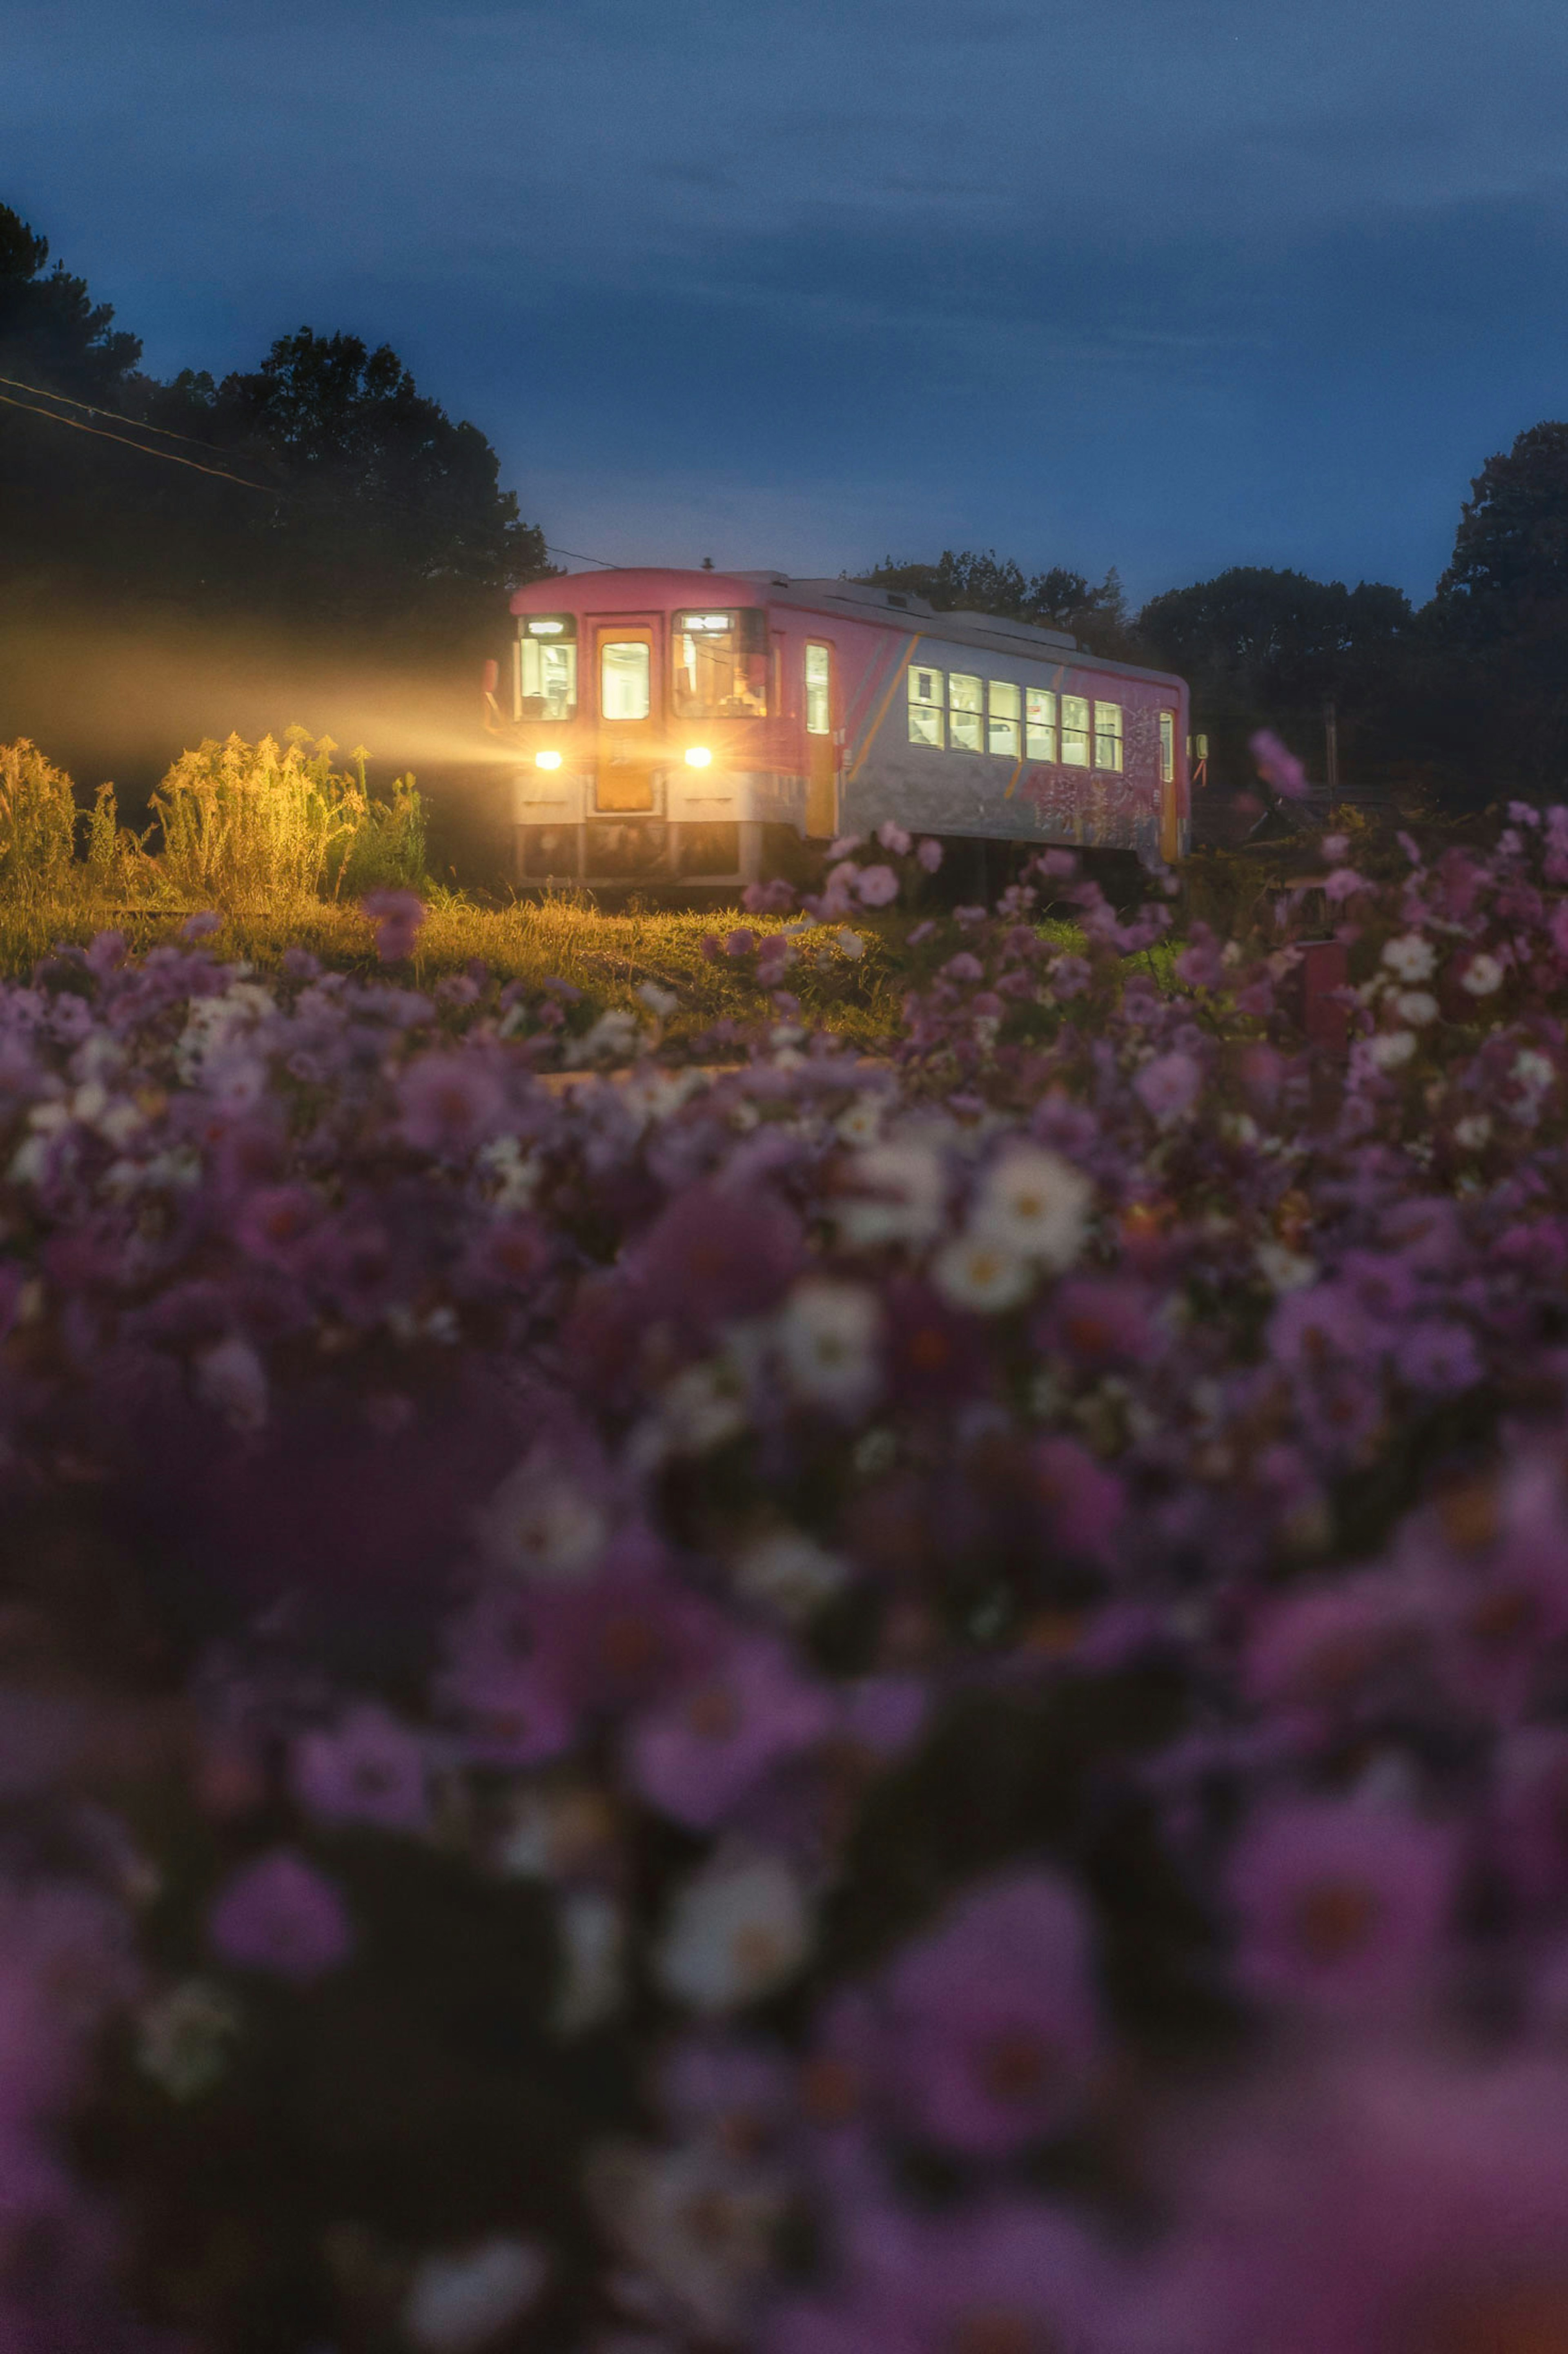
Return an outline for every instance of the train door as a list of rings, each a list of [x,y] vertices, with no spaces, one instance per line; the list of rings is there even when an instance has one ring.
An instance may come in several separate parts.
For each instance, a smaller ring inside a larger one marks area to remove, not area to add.
[[[1160,743],[1160,853],[1166,864],[1173,864],[1181,853],[1180,795],[1176,766],[1177,713],[1164,708],[1159,714]]]
[[[654,771],[659,760],[660,720],[654,631],[651,624],[608,621],[595,624],[595,660],[599,710],[595,808],[604,813],[652,812],[655,809]]]
[[[805,647],[805,726],[808,754],[806,829],[809,837],[830,840],[838,831],[837,797],[837,751],[832,717],[836,703],[833,652],[831,643],[809,641]]]

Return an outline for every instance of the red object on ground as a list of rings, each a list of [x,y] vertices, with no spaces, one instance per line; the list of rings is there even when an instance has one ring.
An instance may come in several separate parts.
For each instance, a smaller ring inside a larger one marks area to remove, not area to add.
[[[1299,971],[1301,1024],[1310,1044],[1332,1052],[1345,1053],[1349,1040],[1349,1007],[1332,994],[1348,984],[1348,957],[1345,944],[1333,938],[1299,943],[1303,954]]]

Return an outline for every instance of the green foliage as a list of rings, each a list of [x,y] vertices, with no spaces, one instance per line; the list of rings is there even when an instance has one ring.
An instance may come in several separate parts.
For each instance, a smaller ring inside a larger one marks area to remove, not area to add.
[[[0,747],[0,895],[18,900],[44,900],[60,896],[69,886],[72,868],[76,811],[70,779],[26,738]]]

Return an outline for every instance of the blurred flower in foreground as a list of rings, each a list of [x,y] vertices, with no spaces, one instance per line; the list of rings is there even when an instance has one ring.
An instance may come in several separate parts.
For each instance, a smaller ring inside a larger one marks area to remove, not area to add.
[[[412,953],[418,931],[427,919],[428,910],[417,894],[408,890],[380,887],[368,893],[361,901],[361,910],[374,927],[377,956],[385,962],[400,960]]]
[[[306,1985],[348,1960],[355,1940],[346,1911],[335,1888],[300,1856],[279,1849],[236,1873],[220,1892],[208,1917],[208,1935],[214,1952],[228,1962]]]

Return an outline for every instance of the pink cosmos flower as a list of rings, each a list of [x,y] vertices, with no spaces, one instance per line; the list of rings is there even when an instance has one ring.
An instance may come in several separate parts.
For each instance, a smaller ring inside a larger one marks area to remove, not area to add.
[[[286,1269],[293,1269],[301,1261],[303,1246],[324,1215],[322,1200],[310,1187],[295,1184],[260,1186],[242,1199],[234,1218],[235,1239],[242,1250],[258,1259]]]
[[[411,954],[418,932],[429,916],[425,905],[413,891],[380,887],[369,893],[360,901],[361,910],[375,928],[376,953],[383,962],[398,960]]]
[[[1175,1049],[1145,1065],[1133,1081],[1133,1090],[1147,1109],[1161,1124],[1178,1119],[1191,1108],[1202,1089],[1202,1075],[1199,1066],[1189,1055]]]
[[[1125,2292],[1112,2260],[1079,2226],[1045,2201],[1017,2199],[988,2204],[951,2221],[920,2218],[882,2205],[854,2212],[848,2226],[851,2258],[846,2283],[837,2295],[783,2306],[773,2316],[762,2341],[767,2354],[1118,2354],[1118,2312]]]
[[[897,875],[890,866],[879,864],[861,869],[855,880],[856,892],[863,904],[873,908],[886,906],[897,898],[899,887]]]
[[[394,1831],[421,1832],[429,1826],[428,1744],[377,1703],[362,1703],[349,1710],[334,1727],[304,1733],[293,1744],[289,1774],[298,1803],[318,1821],[334,1827],[357,1823]]]
[[[1054,1873],[1036,1868],[973,1889],[959,1900],[933,1930],[897,1955],[881,1980],[878,2073],[884,2096],[916,2134],[973,2156],[1000,2156],[1061,2130],[1082,2108],[1100,2063],[1104,2031],[1091,1978],[1092,1954],[1089,1921],[1075,1890]]]
[[[1105,1371],[1144,1360],[1154,1345],[1146,1294],[1142,1286],[1124,1280],[1075,1277],[1060,1284],[1034,1331],[1037,1347],[1060,1354],[1088,1369]]]
[[[624,1750],[631,1783],[654,1807],[694,1829],[710,1829],[726,1819],[771,1769],[817,1744],[832,1727],[835,1711],[825,1689],[802,1678],[782,1645],[764,1636],[739,1640],[695,1681],[629,1725]]]
[[[1568,2068],[1530,2054],[1490,2066],[1453,2064],[1396,2049],[1355,2049],[1253,2085],[1231,2104],[1183,2115],[1167,2134],[1162,2167],[1179,2216],[1177,2233],[1157,2263],[1139,2319],[1128,2317],[1118,2354],[1554,2354],[1568,2339]]]
[[[1471,1330],[1449,1318],[1430,1317],[1419,1320],[1401,1338],[1394,1352],[1394,1363],[1402,1378],[1415,1389],[1452,1394],[1472,1387],[1483,1378],[1484,1368]]]
[[[800,1268],[804,1248],[799,1222],[770,1190],[744,1193],[697,1182],[675,1193],[626,1258],[625,1266],[648,1312],[705,1326],[759,1314],[781,1298]]]
[[[1452,1836],[1440,1827],[1368,1805],[1303,1798],[1272,1803],[1250,1821],[1232,1859],[1227,1885],[1239,1925],[1238,1978],[1262,1999],[1340,2014],[1397,2010],[1426,1986],[1453,1899],[1457,1861]]]
[[[1114,1472],[1102,1466],[1078,1441],[1065,1437],[1049,1437],[1036,1441],[1030,1453],[1032,1482],[1040,1508],[1049,1553],[1104,1562],[1109,1559],[1127,1500],[1122,1484]]]
[[[304,1987],[344,1964],[353,1951],[355,1937],[344,1905],[334,1885],[291,1849],[277,1849],[235,1873],[219,1892],[208,1917],[208,1937],[215,1952],[230,1964],[280,1977]]]
[[[915,853],[918,864],[928,874],[934,874],[940,868],[943,857],[942,844],[935,839],[927,837],[921,839]]]
[[[1305,800],[1310,790],[1303,766],[1272,730],[1263,729],[1255,733],[1248,741],[1259,774],[1277,793],[1289,800]]]
[[[1530,1725],[1514,1729],[1500,1744],[1494,1764],[1493,1851],[1520,1896],[1532,1906],[1556,1905],[1568,1894],[1568,1730],[1559,1725]]]
[[[461,1158],[492,1133],[503,1099],[497,1077],[471,1052],[455,1051],[420,1055],[405,1069],[398,1085],[402,1136],[414,1149],[442,1157]]]

